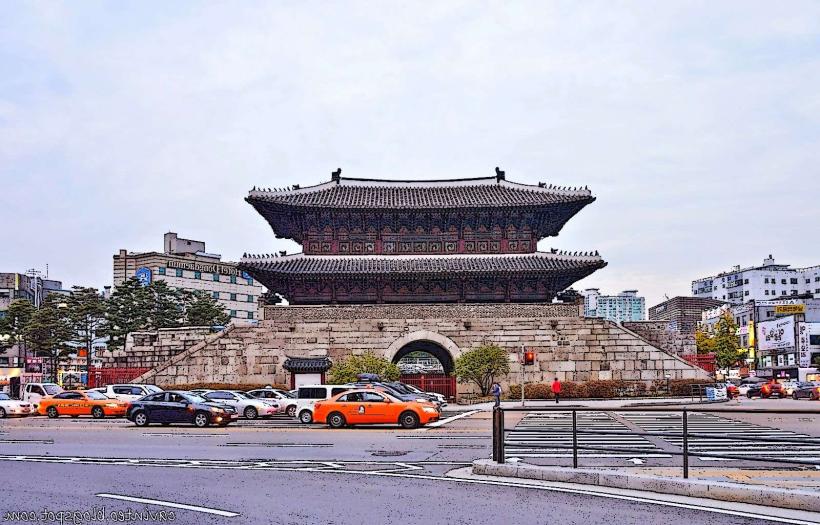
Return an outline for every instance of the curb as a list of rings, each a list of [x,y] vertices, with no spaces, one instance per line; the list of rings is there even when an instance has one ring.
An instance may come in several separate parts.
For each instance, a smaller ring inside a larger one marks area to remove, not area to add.
[[[531,465],[522,463],[508,464],[499,464],[487,459],[473,461],[472,470],[474,474],[583,484],[693,497],[713,499],[730,502],[745,503],[805,511],[820,512],[820,493],[794,489],[783,489],[733,483],[630,474],[612,470],[590,470]]]

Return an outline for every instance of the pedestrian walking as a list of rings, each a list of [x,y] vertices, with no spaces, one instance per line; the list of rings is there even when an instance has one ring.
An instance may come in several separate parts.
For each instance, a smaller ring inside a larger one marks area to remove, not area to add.
[[[492,386],[492,394],[495,398],[495,407],[499,407],[500,405],[500,398],[502,390],[501,389],[500,385],[496,382],[494,382]]]
[[[558,378],[556,377],[553,382],[551,386],[552,391],[555,399],[556,404],[560,403],[559,402],[559,398],[561,393],[561,384]]]

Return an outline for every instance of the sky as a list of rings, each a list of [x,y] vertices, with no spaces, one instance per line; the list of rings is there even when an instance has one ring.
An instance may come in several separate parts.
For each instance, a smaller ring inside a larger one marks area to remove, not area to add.
[[[278,187],[321,183],[338,167],[349,177],[413,179],[491,176],[498,165],[512,181],[589,187],[598,199],[569,222],[558,237],[542,240],[539,249],[598,250],[610,265],[576,284],[610,293],[637,288],[651,306],[667,296],[690,294],[691,280],[739,266],[757,265],[770,253],[780,262],[802,267],[820,263],[820,2],[652,1],[230,2],[9,2],[0,2],[0,272],[44,269],[67,286],[112,284],[112,257],[121,247],[130,251],[161,250],[164,232],[206,241],[208,251],[236,261],[243,253],[298,252],[295,242],[275,239],[265,221],[243,200],[251,186]]]

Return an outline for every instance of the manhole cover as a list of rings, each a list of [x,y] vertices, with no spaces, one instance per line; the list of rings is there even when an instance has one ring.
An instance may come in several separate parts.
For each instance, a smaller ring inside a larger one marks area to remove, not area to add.
[[[372,456],[385,457],[390,457],[403,456],[409,453],[409,451],[395,451],[377,450],[375,451],[370,451]]]

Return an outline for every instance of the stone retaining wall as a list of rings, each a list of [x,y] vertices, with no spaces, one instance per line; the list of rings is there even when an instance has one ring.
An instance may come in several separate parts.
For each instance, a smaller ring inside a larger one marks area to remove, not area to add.
[[[253,327],[235,327],[196,348],[183,348],[185,338],[176,338],[178,349],[167,339],[158,338],[162,352],[188,353],[159,366],[144,376],[142,380],[168,385],[200,382],[289,383],[289,375],[281,366],[287,356],[298,357],[328,356],[335,361],[347,355],[371,351],[392,359],[405,344],[421,340],[435,342],[456,358],[464,351],[489,342],[508,349],[511,362],[511,379],[517,382],[519,377],[518,352],[522,345],[536,352],[536,365],[525,369],[525,381],[530,382],[548,382],[554,377],[567,381],[610,379],[653,381],[669,374],[673,379],[709,377],[702,370],[654,346],[610,321],[580,317],[576,305],[446,304],[422,305],[269,306],[265,308],[264,321]],[[471,386],[459,384],[459,394],[471,392]]]
[[[624,327],[634,332],[653,345],[675,355],[685,355],[697,353],[696,348],[695,335],[694,331],[684,331],[670,328],[670,321],[634,321],[622,323]]]

